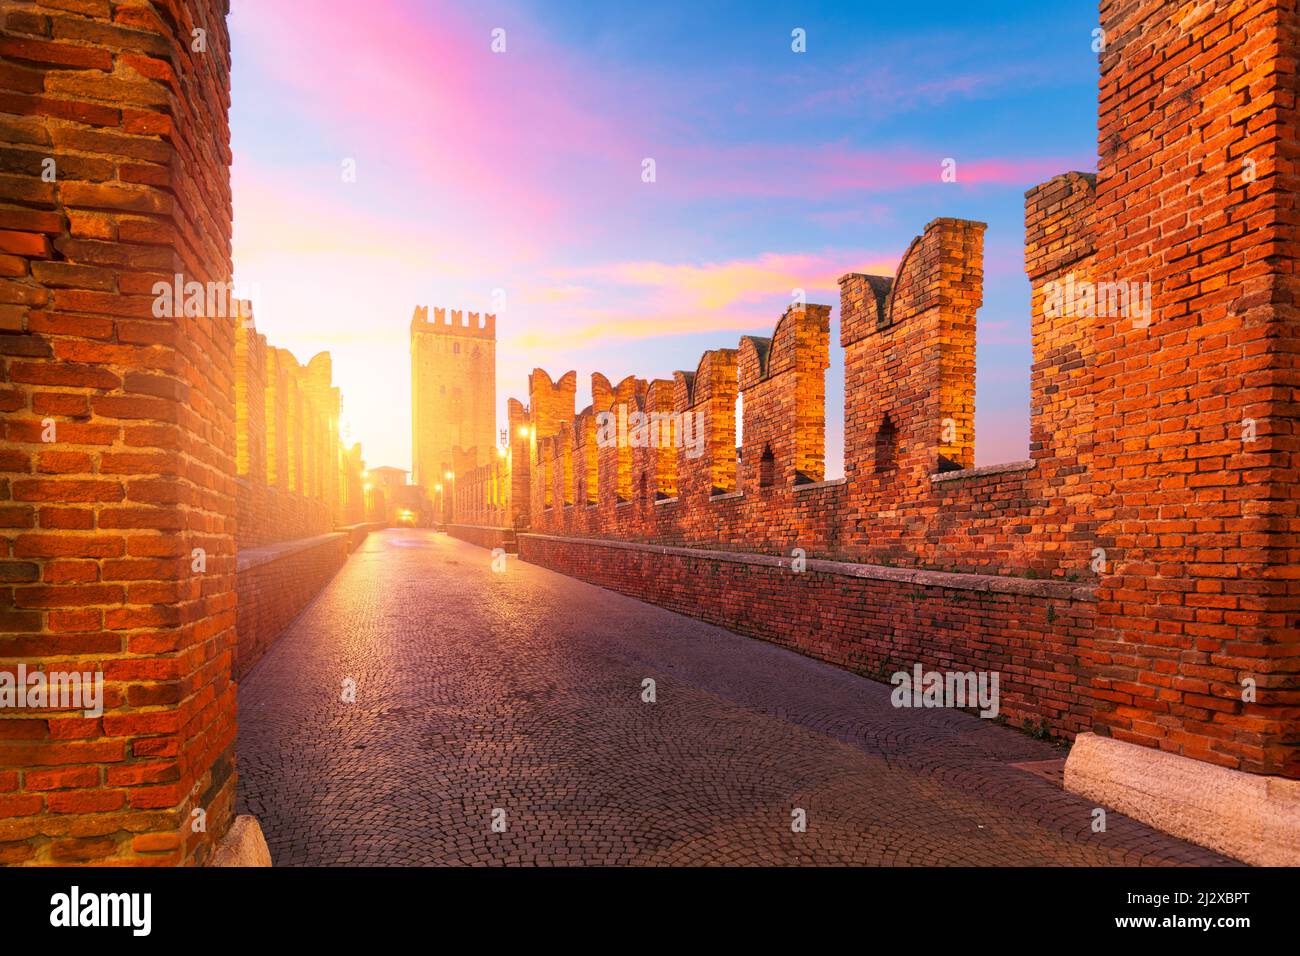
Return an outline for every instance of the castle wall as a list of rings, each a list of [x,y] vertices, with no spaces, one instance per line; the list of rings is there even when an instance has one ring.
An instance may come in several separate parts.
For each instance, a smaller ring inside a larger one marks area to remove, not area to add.
[[[1046,281],[1064,267],[1084,265],[1091,248],[1093,185],[1089,176],[1066,173],[1026,195],[1027,267],[1038,290],[1035,299],[1034,429],[1054,436],[1035,447],[1033,460],[989,468],[973,467],[975,315],[981,301],[983,223],[937,219],[913,242],[893,276],[846,275],[841,281],[841,338],[846,360],[846,477],[824,481],[825,373],[829,363],[829,306],[799,303],[785,310],[770,337],[744,336],[734,348],[705,352],[694,370],[650,383],[632,377],[615,386],[593,373],[593,406],[573,417],[572,389],[555,389],[541,369],[530,376],[530,409],[544,409],[532,451],[530,534],[519,537],[522,557],[877,677],[919,662],[928,669],[995,670],[1001,674],[1006,719],[1066,736],[1090,729],[1095,693],[1078,657],[1091,638],[1094,585],[1087,473],[1078,465],[1087,426],[1077,410],[1090,368],[1084,342],[1065,348],[1049,326],[1060,321],[1045,304]],[[681,416],[654,441],[602,440],[597,422],[601,412],[630,417],[634,412]],[[735,448],[737,394],[743,396],[743,447]],[[1056,438],[1065,422],[1075,431]]]
[[[324,534],[343,524],[356,523],[345,519],[341,489],[349,482],[349,461],[343,456],[338,437],[340,394],[331,384],[329,353],[320,353],[305,367],[288,351],[268,346],[264,336],[258,333],[250,310],[247,317],[235,319],[235,396],[238,450],[236,465],[237,545],[240,550]]]
[[[800,573],[792,570],[790,558],[540,534],[519,534],[518,549],[522,559],[883,681],[921,661],[927,670],[996,672],[1000,674],[998,718],[1028,730],[1075,734],[1092,726],[1086,674],[1076,666],[1079,645],[1090,636],[1094,607],[1090,586],[1061,581],[920,572],[811,559]]]
[[[1155,145],[1134,151],[1106,129],[1121,126],[1123,80],[1103,83],[1103,143],[1109,150],[1099,176],[1067,172],[1027,192],[1025,262],[1032,289],[1031,453],[1027,461],[973,469],[975,315],[982,299],[982,223],[937,218],[914,240],[893,276],[846,275],[841,281],[841,341],[846,356],[845,479],[823,482],[824,377],[829,337],[828,306],[792,305],[768,337],[745,336],[735,349],[713,349],[671,382],[592,377],[593,406],[573,416],[571,389],[558,389],[541,369],[530,376],[530,534],[520,538],[524,558],[873,674],[915,655],[924,666],[999,670],[1016,718],[1067,736],[1088,730],[1246,772],[1297,777],[1297,639],[1285,616],[1292,607],[1289,469],[1294,446],[1283,423],[1290,410],[1291,273],[1275,264],[1294,254],[1291,181],[1279,155],[1288,139],[1256,140],[1265,179],[1212,188],[1170,151],[1165,180],[1148,172]],[[621,421],[670,409],[700,427],[697,447],[645,447]],[[990,604],[958,592],[952,573],[1015,582],[1054,582],[1070,590],[1066,601],[1014,589]],[[1253,227],[1212,217],[1204,228],[1189,216],[1192,200],[1170,203],[1165,181],[1177,196],[1205,189],[1226,210],[1234,201],[1257,214]],[[866,586],[858,574],[807,577],[792,568],[796,558],[913,573]],[[1133,282],[1154,285],[1151,321],[1110,314]],[[1166,150],[1176,151],[1174,129],[1203,141],[1200,124],[1218,121],[1190,107],[1167,118]],[[1243,252],[1212,269],[1188,265],[1223,241]],[[1152,49],[1135,33],[1124,41],[1144,72]],[[1278,56],[1295,37],[1277,29],[1260,49]],[[736,393],[743,395],[743,448],[734,449]],[[621,422],[617,440],[600,440],[602,412]],[[785,559],[785,566],[744,560],[747,553]],[[965,637],[940,623],[958,615]],[[1284,259],[1267,262],[1263,250],[1281,248]],[[1115,12],[1121,36],[1135,25]],[[930,614],[912,600],[922,586]],[[1248,419],[1259,438],[1242,442]],[[1260,123],[1284,121],[1266,108]],[[1261,698],[1242,699],[1247,681]]]
[[[825,371],[829,362],[829,306],[794,305],[780,318],[770,338],[743,337],[736,348],[707,351],[692,372],[676,372],[674,382],[628,379],[615,387],[593,374],[593,408],[573,416],[572,386],[556,388],[542,369],[530,376],[530,408],[544,408],[530,455],[537,476],[529,487],[532,530],[746,552],[786,553],[798,547],[810,557],[947,571],[1084,580],[1091,578],[1092,535],[1084,440],[1091,422],[1081,407],[1090,369],[1087,342],[1064,343],[1051,329],[1063,320],[1044,315],[1044,284],[1066,266],[1081,268],[1075,246],[1091,249],[1093,186],[1090,177],[1072,172],[1030,191],[1026,198],[1027,268],[1037,286],[1032,323],[1036,342],[1031,430],[1038,438],[1029,461],[974,469],[974,317],[981,301],[983,224],[937,219],[911,245],[894,276],[845,275],[841,281],[841,335],[846,367],[844,480],[824,481]],[[599,413],[621,414],[687,415],[699,427],[695,449],[677,433],[654,447],[595,440]],[[734,447],[736,395],[743,395],[743,448]],[[565,415],[571,424],[557,443]]]

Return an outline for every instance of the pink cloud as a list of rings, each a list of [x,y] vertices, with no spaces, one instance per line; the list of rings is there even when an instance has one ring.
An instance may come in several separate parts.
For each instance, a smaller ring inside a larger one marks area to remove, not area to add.
[[[673,263],[650,260],[623,261],[559,271],[559,280],[579,280],[607,287],[613,298],[632,299],[639,304],[635,315],[613,308],[590,308],[565,311],[563,323],[548,323],[545,333],[522,332],[513,342],[520,347],[552,345],[559,341],[575,345],[607,339],[637,339],[692,333],[747,330],[775,323],[797,290],[802,290],[808,301],[837,302],[838,278],[849,270],[893,275],[898,259],[851,252],[828,252],[816,254],[790,254],[770,252],[748,258],[709,263]]]
[[[629,164],[632,122],[598,99],[606,90],[546,43],[542,30],[515,15],[507,21],[506,53],[491,52],[491,26],[472,19],[472,8],[445,2],[365,4],[356,16],[322,15],[320,0],[280,0],[251,7],[237,7],[232,24],[238,56],[255,60],[277,89],[287,90],[343,155],[358,157],[359,175],[381,176],[391,190],[424,199],[439,210],[445,229],[512,235],[520,248],[533,236],[532,251],[539,256],[569,220],[572,191],[594,189],[591,165]]]
[[[674,299],[683,307],[706,309],[722,309],[737,303],[751,303],[777,295],[789,298],[795,290],[836,289],[838,277],[849,271],[894,272],[898,259],[873,258],[868,265],[848,269],[846,263],[861,262],[871,258],[849,253],[825,254],[785,254],[768,252],[750,258],[703,264],[644,261],[617,262],[570,270],[567,274],[587,278],[598,278],[621,285],[646,288]]]

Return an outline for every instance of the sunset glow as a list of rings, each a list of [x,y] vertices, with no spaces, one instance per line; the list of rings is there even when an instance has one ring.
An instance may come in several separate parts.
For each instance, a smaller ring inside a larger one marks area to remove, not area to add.
[[[980,316],[978,455],[981,464],[1025,457],[1028,413],[1028,287],[1021,262],[1023,190],[1067,168],[1094,169],[1088,48],[1044,46],[1038,24],[1038,4],[1016,4],[997,22],[947,2],[873,17],[873,55],[864,62],[847,26],[858,17],[847,3],[806,18],[810,52],[790,57],[788,14],[776,5],[659,5],[631,28],[623,11],[594,12],[577,4],[402,2],[373,5],[361,16],[322,16],[317,0],[235,0],[230,20],[235,48],[233,124],[236,275],[256,288],[257,326],[303,358],[329,349],[353,430],[372,462],[410,467],[409,386],[404,377],[374,374],[406,363],[408,321],[416,303],[492,311],[493,290],[504,291],[506,308],[498,310],[498,421],[534,366],[579,372],[579,407],[586,402],[588,375],[661,377],[695,365],[705,348],[734,347],[739,333],[769,334],[795,288],[838,309],[837,277],[848,271],[890,272],[914,235],[936,214],[989,221],[985,305]],[[828,378],[828,467],[837,474],[842,438],[842,357],[834,346]],[[982,56],[970,36],[986,35],[1020,50],[1011,69]],[[940,182],[941,160],[958,159],[959,182]],[[506,28],[507,52],[490,52],[491,30]],[[1049,137],[1037,129],[1047,103],[1057,123]],[[656,182],[640,181],[645,157],[656,160]],[[355,160],[356,182],[342,182],[341,164]]]

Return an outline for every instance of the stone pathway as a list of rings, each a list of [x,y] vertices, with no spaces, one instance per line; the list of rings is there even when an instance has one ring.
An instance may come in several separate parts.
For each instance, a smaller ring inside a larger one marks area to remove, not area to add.
[[[503,573],[494,573],[490,552],[430,531],[409,529],[374,534],[244,681],[239,692],[240,811],[258,815],[276,865],[625,864],[1117,865],[1231,862],[1110,812],[1106,833],[1092,833],[1092,805],[1017,765],[1061,756],[1053,746],[962,712],[893,709],[887,686],[510,558]],[[806,811],[807,832],[791,832],[792,811]],[[356,681],[356,703],[340,700],[348,678]],[[641,700],[646,678],[655,680],[656,703]]]

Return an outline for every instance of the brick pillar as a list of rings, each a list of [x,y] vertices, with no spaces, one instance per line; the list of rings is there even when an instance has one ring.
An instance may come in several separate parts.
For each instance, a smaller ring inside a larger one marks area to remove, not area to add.
[[[675,381],[666,379],[656,379],[651,381],[647,390],[646,405],[647,414],[655,416],[665,424],[658,426],[657,445],[651,447],[647,453],[652,465],[654,479],[652,489],[655,498],[676,497],[679,449],[676,443],[682,438],[673,430],[672,419],[675,409]],[[589,430],[586,418],[579,425],[583,430]],[[586,435],[578,435],[578,441],[586,441]],[[586,504],[575,496],[575,504]],[[594,442],[594,430],[590,439]]]
[[[331,529],[342,524],[340,442],[341,393],[338,387],[332,386],[327,389],[327,436],[328,442],[325,465],[326,471],[328,512]]]
[[[279,350],[269,347],[266,351],[266,380],[264,402],[264,413],[266,432],[267,482],[270,487],[284,490],[288,487],[286,415],[285,379],[281,366]]]
[[[794,423],[794,469],[796,482],[818,482],[825,478],[825,428],[826,418],[825,395],[825,374],[829,364],[829,306],[808,304],[795,316],[796,322],[793,331],[795,384]],[[780,344],[780,334],[774,340],[774,346]]]
[[[286,471],[286,490],[299,496],[303,495],[303,436],[302,425],[303,405],[299,377],[299,366],[292,354],[283,349],[277,349],[284,391],[285,414],[283,419],[286,453],[285,461]]]
[[[0,31],[0,91],[7,115],[0,122],[8,174],[0,175],[0,276],[0,400],[5,445],[0,457],[0,668],[103,673],[103,716],[84,716],[84,709],[0,711],[0,863],[201,864],[231,825],[235,787],[234,584],[234,325],[230,316],[229,57],[224,1],[5,3]],[[182,282],[219,283],[216,314],[188,315],[159,296],[179,274]]]
[[[923,500],[931,494],[931,474],[974,466],[975,315],[982,301],[983,223],[946,218],[933,220],[905,253],[895,278],[850,274],[841,278],[841,343],[845,349],[845,470],[851,504],[851,540],[861,550],[906,560],[913,527],[881,520],[881,512],[892,512],[899,500]]]
[[[1300,778],[1300,716],[1296,515],[1297,435],[1295,416],[1297,293],[1297,63],[1300,41],[1296,0],[1172,5],[1156,0],[1107,1],[1100,6],[1106,45],[1101,62],[1096,274],[1098,282],[1137,284],[1128,309],[1116,291],[1097,319],[1095,480],[1107,566],[1098,590],[1098,643],[1090,664],[1100,699],[1095,736],[1075,746],[1073,786],[1147,820],[1174,820],[1173,831],[1257,862],[1300,862],[1300,785],[1280,778]],[[1166,782],[1156,794],[1145,782],[1155,774]],[[1150,288],[1149,315],[1140,295]]]
[[[259,487],[265,484],[267,479],[266,438],[268,432],[265,405],[267,386],[265,339],[251,327],[246,327],[242,319],[235,318],[235,352],[237,463],[237,473]]]
[[[643,411],[643,399],[648,388],[648,381],[627,375],[615,388],[612,409],[618,421],[628,423],[619,425],[620,431],[627,430],[629,437],[631,417],[634,412]],[[632,502],[636,496],[633,477],[634,450],[629,441],[620,437],[615,450],[615,499],[620,502]]]
[[[705,453],[696,459],[683,458],[679,484],[680,489],[688,489],[705,496],[735,492],[737,488],[736,445],[736,400],[739,393],[738,349],[715,349],[704,353],[690,382],[691,407],[686,411],[702,413],[706,445]]]
[[[531,517],[530,499],[531,491],[531,463],[530,459],[531,439],[525,433],[530,426],[529,417],[522,404],[516,399],[509,399],[507,404],[510,456],[509,495],[510,509],[508,518],[510,526],[518,528],[529,528]]]
[[[1041,527],[1035,531],[1035,548],[1054,554],[1053,563],[1089,574],[1096,534],[1095,501],[1090,476],[1093,451],[1094,367],[1097,336],[1095,312],[1088,297],[1094,278],[1096,192],[1094,174],[1071,172],[1055,177],[1025,193],[1025,269],[1031,284],[1031,331],[1034,355],[1031,376],[1030,457],[1045,488]]]

